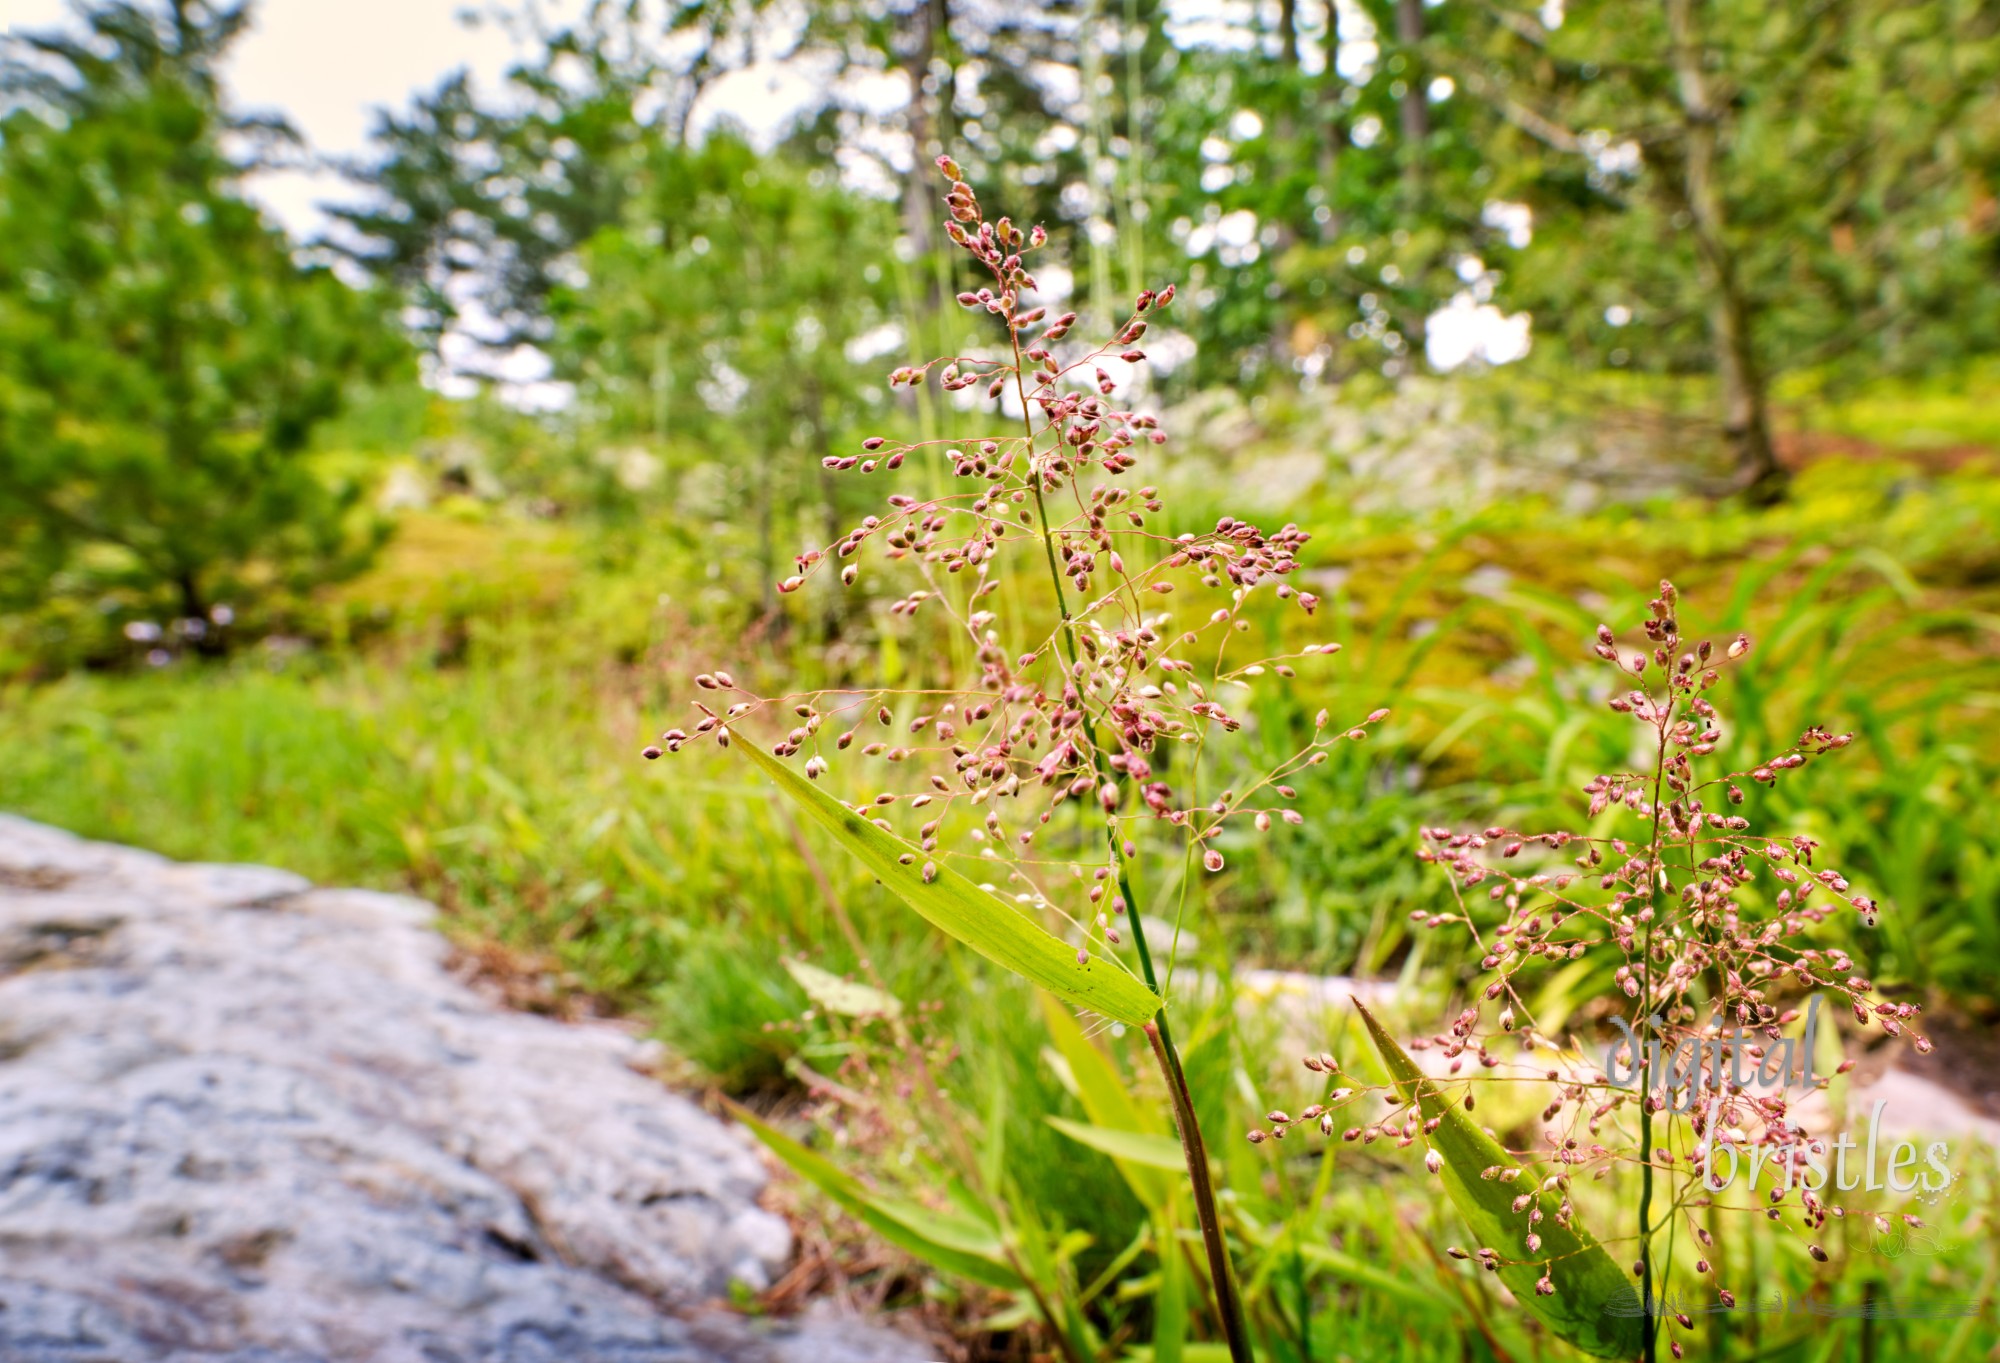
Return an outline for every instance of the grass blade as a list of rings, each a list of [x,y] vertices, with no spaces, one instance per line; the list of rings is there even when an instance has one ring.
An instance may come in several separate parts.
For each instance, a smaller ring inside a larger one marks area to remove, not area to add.
[[[1093,1128],[1114,1132],[1137,1133],[1171,1150],[1171,1163],[1163,1166],[1143,1159],[1124,1159],[1121,1151],[1104,1150],[1114,1157],[1126,1182],[1149,1210],[1162,1210],[1179,1180],[1164,1177],[1161,1169],[1177,1175],[1184,1169],[1179,1143],[1156,1113],[1137,1104],[1110,1057],[1089,1037],[1064,1005],[1046,993],[1040,995],[1049,1032],[1074,1084],[1076,1095]]]
[[[1005,902],[945,866],[937,865],[931,880],[923,876],[925,860],[918,850],[840,803],[754,744],[740,740],[732,746],[743,752],[886,887],[937,928],[1000,965],[1035,982],[1072,1005],[1138,1027],[1151,1019],[1160,1007],[1160,999],[1120,963],[1108,957],[1092,956],[1080,964],[1076,950]],[[906,854],[915,854],[911,865],[898,862]]]
[[[995,1232],[946,1215],[881,1198],[827,1160],[735,1104],[729,1104],[730,1113],[793,1171],[813,1184],[841,1208],[871,1228],[885,1240],[941,1270],[998,1288],[1019,1290],[1023,1285],[1021,1278],[1002,1255]]]

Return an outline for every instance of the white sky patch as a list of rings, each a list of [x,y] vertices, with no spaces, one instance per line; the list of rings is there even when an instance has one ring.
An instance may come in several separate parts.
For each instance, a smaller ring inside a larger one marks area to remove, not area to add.
[[[1244,263],[1243,252],[1249,252],[1248,259],[1255,260],[1259,241],[1259,220],[1251,210],[1241,208],[1225,215],[1212,206],[1207,219],[1183,233],[1176,227],[1175,236],[1181,240],[1190,257],[1200,257],[1216,249],[1224,264]]]
[[[1031,271],[1038,287],[1027,294],[1028,300],[1041,305],[1054,306],[1073,296],[1075,282],[1074,273],[1070,267],[1054,262],[1049,262],[1036,267]]]
[[[834,153],[843,187],[856,194],[885,201],[899,198],[901,185],[892,166],[881,157],[857,147],[838,147]]]
[[[722,75],[707,86],[689,112],[688,132],[696,142],[720,128],[736,128],[759,152],[768,152],[800,118],[822,106],[833,71],[832,53],[821,59],[766,60]]]
[[[1248,51],[1257,43],[1256,9],[1251,0],[1169,0],[1166,10],[1165,30],[1169,40],[1179,47],[1238,52]]]
[[[489,376],[502,400],[521,410],[543,412],[562,410],[570,405],[575,395],[574,385],[550,378],[552,366],[544,352],[525,344],[499,355],[461,332],[448,332],[440,338],[438,362],[425,357],[424,380],[445,397],[468,398],[478,393],[480,384],[473,374]]]
[[[1240,209],[1222,216],[1215,225],[1215,239],[1222,247],[1239,249],[1252,243],[1257,237],[1258,220],[1255,213],[1247,209]]]
[[[1194,359],[1197,352],[1197,342],[1186,333],[1176,330],[1150,332],[1144,342],[1148,368],[1158,375],[1169,374]]]
[[[889,321],[849,338],[842,350],[849,362],[858,365],[895,353],[905,346],[907,339],[906,330],[900,322]]]
[[[1057,104],[1067,106],[1079,104],[1082,99],[1081,73],[1075,68],[1054,61],[1038,61],[1029,67],[1027,73],[1033,84]]]
[[[878,118],[887,118],[907,105],[910,95],[910,87],[907,74],[902,71],[849,70],[836,89],[841,106]]]
[[[1078,144],[1080,136],[1077,129],[1066,123],[1057,122],[1053,124],[1038,136],[1035,145],[1035,154],[1046,159],[1071,150]]]
[[[1370,79],[1381,55],[1377,29],[1372,19],[1355,0],[1336,0],[1335,7],[1338,41],[1335,59],[1336,71],[1351,83],[1362,84]]]
[[[1616,140],[1607,130],[1592,130],[1581,137],[1586,154],[1596,169],[1602,174],[1632,176],[1639,172],[1643,163],[1642,151],[1637,141],[1629,139]]]
[[[1444,372],[1477,361],[1491,366],[1514,362],[1526,356],[1531,346],[1531,316],[1525,312],[1506,314],[1491,303],[1480,303],[1470,290],[1456,294],[1449,304],[1427,317],[1425,349],[1426,357],[1433,368]]]
[[[458,21],[466,0],[266,0],[254,8],[252,26],[230,55],[223,72],[234,104],[240,111],[281,112],[300,130],[312,152],[339,157],[364,155],[374,106],[402,107],[415,91],[433,87],[451,70],[467,68],[482,91],[497,89],[508,65],[527,54],[507,33],[491,22],[469,27]],[[315,205],[321,199],[357,197],[349,186],[332,172],[301,170],[270,171],[250,178],[247,191],[297,238],[316,234],[328,221]],[[73,26],[66,0],[0,0],[7,32]],[[578,0],[546,0],[542,7],[552,21],[570,19],[582,8]]]
[[[717,415],[726,416],[736,411],[750,391],[751,384],[748,378],[725,360],[713,359],[709,375],[697,381],[696,390],[706,406]]]
[[[1481,218],[1482,223],[1501,232],[1510,247],[1522,250],[1531,243],[1533,215],[1529,205],[1493,199],[1483,206]]]

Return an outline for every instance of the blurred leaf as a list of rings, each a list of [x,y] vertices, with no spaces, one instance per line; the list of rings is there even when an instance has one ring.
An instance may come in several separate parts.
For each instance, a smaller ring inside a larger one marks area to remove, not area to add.
[[[1392,1296],[1429,1310],[1445,1310],[1457,1313],[1457,1304],[1447,1294],[1401,1277],[1385,1269],[1321,1244],[1306,1242],[1297,1247],[1298,1254],[1308,1262],[1329,1271],[1335,1276],[1360,1286]]]
[[[902,1011],[900,1000],[880,989],[848,980],[816,966],[787,957],[781,963],[811,1001],[827,1011],[844,1016],[860,1017],[873,1016],[898,1017]]]
[[[1189,1311],[1187,1265],[1178,1250],[1177,1239],[1171,1225],[1163,1219],[1156,1231],[1160,1247],[1159,1285],[1155,1313],[1155,1326],[1152,1348],[1153,1363],[1184,1363],[1189,1356],[1186,1339]]]
[[[1123,1167],[1127,1164],[1178,1173],[1185,1168],[1180,1141],[1170,1137],[1109,1129],[1049,1115],[1044,1119],[1050,1126],[1079,1143],[1113,1157]],[[1135,1192],[1140,1191],[1135,1181]]]

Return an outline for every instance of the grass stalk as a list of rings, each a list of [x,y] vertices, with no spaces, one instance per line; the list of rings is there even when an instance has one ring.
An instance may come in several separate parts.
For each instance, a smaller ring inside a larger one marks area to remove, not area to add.
[[[1164,1023],[1164,1009],[1156,1020],[1144,1028],[1170,1093],[1176,1125],[1190,1177],[1196,1211],[1216,1295],[1216,1304],[1233,1363],[1253,1363],[1253,1355],[1221,1225],[1204,1143],[1179,1057],[1161,1029]]]
[[[1163,1002],[1146,1031],[1167,1084],[1194,1197],[1219,1313],[1234,1363],[1254,1363],[1216,1203],[1203,1140]],[[1034,466],[1035,435],[1024,380],[1018,330],[1010,325],[1016,389],[1021,405],[1028,461],[1027,480],[1032,491],[1037,527],[1062,623],[1062,646],[1071,670],[1077,669],[1080,656],[1054,547],[1039,473]],[[1118,872],[1119,891],[1127,907],[1126,917],[1146,985],[1158,995],[1159,981],[1118,831],[1115,811],[1105,812],[1107,846]],[[1110,778],[1101,744],[1092,743],[1094,769],[1101,784]]]

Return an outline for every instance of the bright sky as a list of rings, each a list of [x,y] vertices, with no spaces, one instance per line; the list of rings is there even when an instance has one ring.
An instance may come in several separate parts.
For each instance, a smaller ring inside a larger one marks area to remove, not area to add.
[[[305,136],[313,150],[324,155],[351,155],[364,151],[372,108],[401,106],[412,92],[432,86],[447,73],[464,65],[490,90],[517,52],[509,36],[491,22],[468,28],[458,17],[472,7],[463,0],[263,0],[253,8],[254,30],[240,41],[226,68],[226,79],[239,110],[282,111]],[[296,233],[311,232],[322,220],[312,206],[316,199],[341,197],[342,184],[333,175],[289,172],[262,176],[252,191]],[[62,25],[70,12],[65,0],[0,0],[0,17],[8,31]]]

